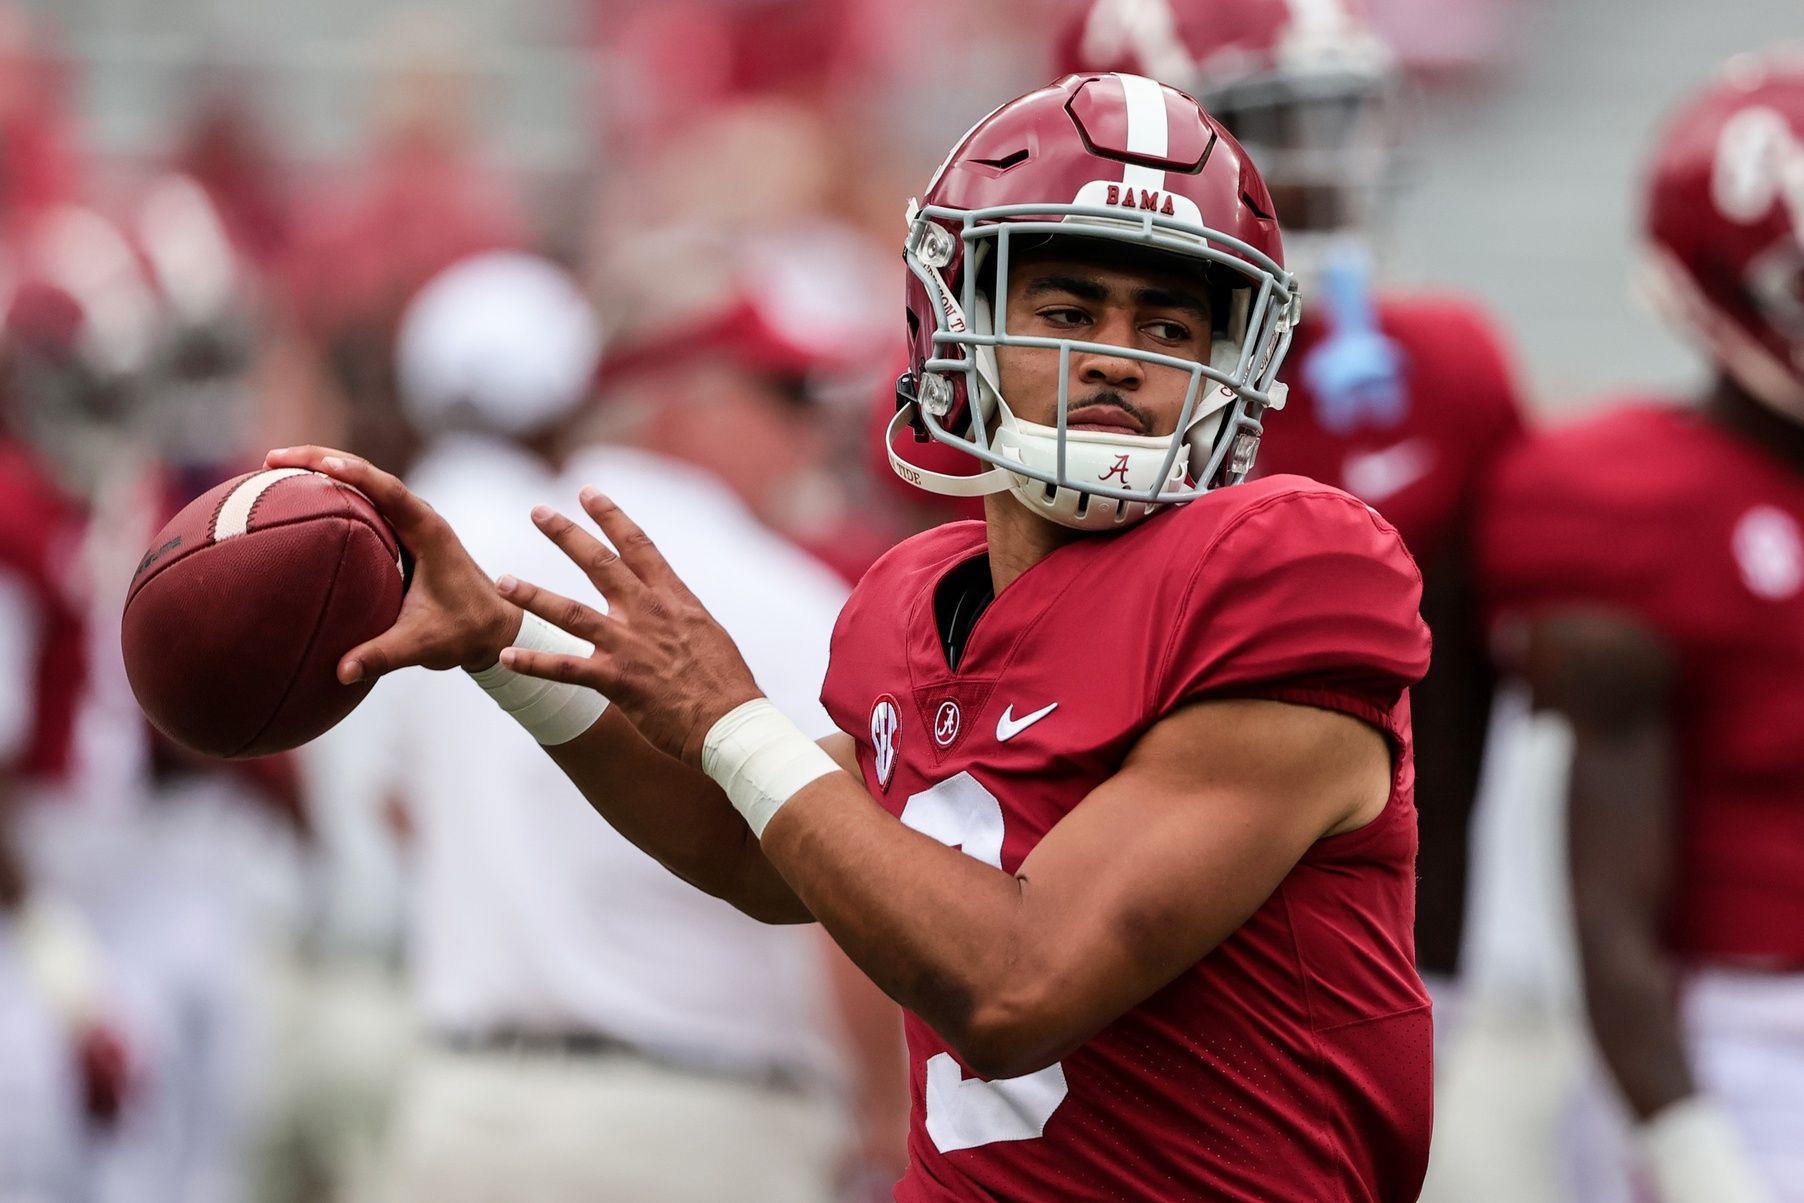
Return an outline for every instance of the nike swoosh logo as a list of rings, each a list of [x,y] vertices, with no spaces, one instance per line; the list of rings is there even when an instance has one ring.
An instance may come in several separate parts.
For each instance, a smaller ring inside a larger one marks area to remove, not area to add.
[[[1017,720],[1013,715],[1012,703],[997,720],[996,737],[999,742],[1006,742],[1047,716],[1057,708],[1060,703],[1054,702]]]
[[[1424,439],[1412,439],[1375,452],[1348,456],[1343,467],[1342,478],[1347,491],[1368,502],[1379,502],[1400,492],[1427,475],[1434,467],[1434,448]]]

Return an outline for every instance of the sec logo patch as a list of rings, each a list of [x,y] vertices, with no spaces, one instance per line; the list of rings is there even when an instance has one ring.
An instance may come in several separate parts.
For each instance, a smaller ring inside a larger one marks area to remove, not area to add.
[[[870,736],[874,754],[874,763],[879,789],[886,791],[893,775],[899,735],[899,707],[892,696],[886,694],[879,697],[873,707],[870,718]]]

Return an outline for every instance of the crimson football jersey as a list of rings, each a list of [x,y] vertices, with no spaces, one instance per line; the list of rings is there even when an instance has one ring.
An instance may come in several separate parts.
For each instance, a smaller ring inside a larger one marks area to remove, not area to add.
[[[1428,1150],[1432,1066],[1430,1008],[1413,965],[1415,820],[1407,690],[1426,669],[1429,637],[1417,614],[1421,578],[1393,529],[1360,501],[1310,481],[1286,476],[1222,489],[1121,533],[1086,537],[1052,551],[994,599],[971,631],[956,671],[949,668],[935,616],[935,589],[949,572],[987,554],[983,523],[954,522],[909,539],[878,562],[854,590],[836,629],[823,699],[836,724],[853,735],[867,789],[904,823],[1011,874],[1058,820],[1119,769],[1138,739],[1165,715],[1196,699],[1262,697],[1347,712],[1384,731],[1397,753],[1390,803],[1370,826],[1316,843],[1263,906],[1210,955],[1054,1066],[1019,1078],[991,1082],[971,1073],[928,1025],[908,1017],[912,1094],[910,1164],[898,1200],[1415,1200]]]
[[[1667,934],[1674,952],[1693,960],[1753,962],[1776,968],[1804,968],[1804,479],[1752,443],[1676,405],[1634,404],[1525,443],[1503,460],[1477,527],[1479,582],[1495,619],[1574,605],[1611,607],[1632,615],[1662,634],[1678,659],[1671,720],[1679,758],[1677,865]]]
[[[1310,384],[1310,362],[1324,342],[1325,326],[1320,320],[1301,323],[1281,376],[1291,388],[1286,410],[1267,419],[1269,436],[1261,442],[1257,468],[1260,475],[1301,474],[1345,490],[1376,507],[1397,529],[1418,561],[1429,565],[1468,518],[1472,492],[1487,467],[1521,432],[1523,424],[1515,384],[1499,339],[1484,316],[1467,303],[1448,297],[1390,297],[1377,301],[1377,330],[1393,344],[1400,359],[1401,409],[1394,421],[1366,420],[1340,431],[1327,419]]]

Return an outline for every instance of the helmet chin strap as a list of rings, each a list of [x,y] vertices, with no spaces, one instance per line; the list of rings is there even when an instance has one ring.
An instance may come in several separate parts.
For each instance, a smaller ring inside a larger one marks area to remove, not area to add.
[[[892,470],[904,480],[926,491],[945,496],[964,497],[982,496],[1009,490],[1013,485],[1015,475],[999,467],[991,467],[972,475],[955,475],[922,468],[903,459],[895,449],[895,440],[900,431],[914,422],[918,413],[918,401],[899,408],[886,427],[886,450]]]

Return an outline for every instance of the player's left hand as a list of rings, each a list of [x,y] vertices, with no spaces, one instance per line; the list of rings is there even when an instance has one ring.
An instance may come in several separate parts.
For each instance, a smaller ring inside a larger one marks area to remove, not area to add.
[[[703,739],[716,721],[737,706],[762,694],[733,640],[686,587],[642,530],[613,502],[590,486],[579,495],[582,507],[604,533],[612,548],[563,514],[541,505],[532,512],[534,524],[580,568],[607,601],[608,613],[510,576],[501,577],[496,587],[506,599],[596,646],[587,658],[510,648],[501,653],[501,662],[515,672],[595,688],[619,707],[648,741],[667,754],[699,769]]]

